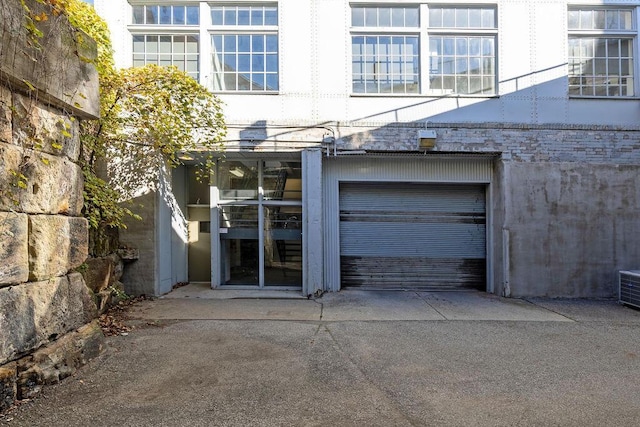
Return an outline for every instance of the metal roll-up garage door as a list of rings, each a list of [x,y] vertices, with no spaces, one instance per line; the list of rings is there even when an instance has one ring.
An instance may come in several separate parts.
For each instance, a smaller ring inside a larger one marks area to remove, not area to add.
[[[341,183],[339,189],[341,286],[361,286],[390,289],[397,288],[451,289],[466,288],[486,289],[486,213],[484,185],[453,184],[370,183]]]

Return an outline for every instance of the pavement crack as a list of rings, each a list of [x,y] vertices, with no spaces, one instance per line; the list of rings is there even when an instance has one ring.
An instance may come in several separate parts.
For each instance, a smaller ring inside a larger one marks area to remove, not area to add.
[[[448,320],[450,320],[434,306],[428,302],[428,300],[422,296],[419,292],[414,292],[422,301],[442,317],[443,319]]]

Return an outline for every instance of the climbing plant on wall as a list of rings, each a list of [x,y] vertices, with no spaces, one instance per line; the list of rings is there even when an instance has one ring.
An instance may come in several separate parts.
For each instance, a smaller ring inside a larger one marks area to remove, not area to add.
[[[65,0],[68,14],[73,25],[87,33],[98,45],[97,68],[100,76],[101,94],[101,117],[99,121],[83,123],[81,130],[83,145],[82,157],[86,188],[85,213],[93,228],[103,225],[123,228],[125,216],[135,214],[119,202],[133,198],[142,192],[156,189],[163,166],[174,167],[182,163],[180,154],[190,152],[206,153],[200,157],[202,170],[207,169],[210,163],[210,154],[223,149],[221,141],[226,133],[221,102],[217,97],[185,73],[173,67],[148,66],[119,70],[115,69],[107,26],[91,6],[78,0]],[[99,167],[106,165],[107,176],[98,174]]]

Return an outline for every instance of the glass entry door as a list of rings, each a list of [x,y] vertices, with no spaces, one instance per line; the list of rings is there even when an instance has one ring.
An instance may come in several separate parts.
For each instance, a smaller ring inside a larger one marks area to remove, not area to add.
[[[219,229],[220,283],[228,286],[289,287],[302,287],[302,208],[301,185],[301,161],[260,160],[227,160],[218,164],[217,182],[218,192]]]

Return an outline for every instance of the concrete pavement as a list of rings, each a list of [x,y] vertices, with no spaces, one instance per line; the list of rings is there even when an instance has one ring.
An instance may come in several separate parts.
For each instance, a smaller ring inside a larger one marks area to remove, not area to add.
[[[313,300],[297,299],[250,298],[244,293],[200,297],[171,295],[152,301],[144,301],[131,309],[131,324],[136,327],[126,336],[110,337],[107,352],[61,384],[45,388],[41,396],[0,419],[0,424],[19,426],[491,426],[638,426],[640,417],[640,311],[620,306],[614,301],[580,300],[510,300],[480,293],[376,292],[347,291]]]

